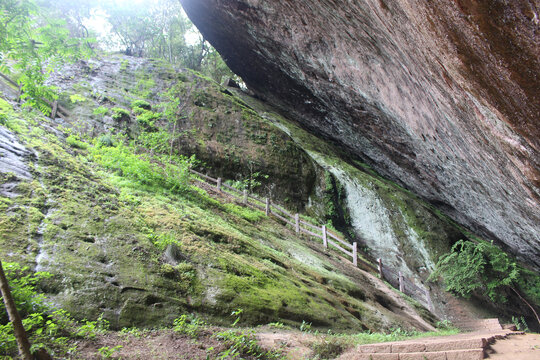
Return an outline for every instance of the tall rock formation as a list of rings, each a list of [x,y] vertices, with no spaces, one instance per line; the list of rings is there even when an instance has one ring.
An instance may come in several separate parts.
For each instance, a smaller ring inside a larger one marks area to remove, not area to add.
[[[222,55],[233,71],[240,75],[257,95],[280,108],[307,129],[344,147],[385,176],[405,186],[481,236],[498,241],[535,268],[540,269],[540,80],[539,4],[533,0],[443,0],[435,2],[413,0],[305,1],[275,0],[181,0],[188,15],[207,39]]]

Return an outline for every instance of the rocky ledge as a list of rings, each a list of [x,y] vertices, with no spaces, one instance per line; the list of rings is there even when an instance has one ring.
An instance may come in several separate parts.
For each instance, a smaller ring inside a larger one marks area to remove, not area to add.
[[[407,0],[325,1],[309,2],[278,0],[181,0],[187,13],[205,37],[223,56],[228,64],[258,96],[279,107],[313,133],[337,143],[390,179],[398,182],[430,202],[452,218],[481,236],[498,241],[535,268],[540,269],[540,154],[540,128],[538,124],[540,109],[540,66],[538,40],[539,22],[537,5],[527,0],[506,1],[442,0],[436,3]]]

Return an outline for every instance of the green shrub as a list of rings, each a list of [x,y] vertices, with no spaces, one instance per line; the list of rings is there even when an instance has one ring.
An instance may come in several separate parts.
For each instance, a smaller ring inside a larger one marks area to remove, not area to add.
[[[76,135],[70,134],[66,139],[66,143],[70,145],[72,147],[80,149],[86,149],[88,148],[88,144],[84,142],[81,141],[78,135]]]
[[[527,298],[538,306],[540,306],[540,274],[531,270],[520,267],[519,269],[520,273],[519,280],[518,278],[517,283]]]
[[[133,113],[137,115],[144,113],[144,112],[148,110],[145,109],[140,107],[134,107],[132,110]]]
[[[151,111],[147,110],[143,110],[137,117],[137,122],[142,126],[153,131],[156,130],[155,125],[155,121],[161,118],[162,114],[160,113],[155,113]]]
[[[187,335],[191,337],[191,338],[195,338],[199,337],[200,333],[206,328],[206,323],[194,316],[189,316],[185,314],[174,320],[173,325],[173,330],[178,333]]]
[[[112,118],[115,120],[119,121],[124,120],[128,120],[130,116],[130,112],[127,110],[122,108],[116,107],[115,107],[111,109],[113,113]]]
[[[93,321],[83,320],[84,324],[79,327],[76,333],[76,336],[81,338],[88,339],[94,339],[97,335],[101,334],[105,334],[109,329],[109,321],[103,318],[103,314],[101,314],[97,320]]]
[[[106,134],[102,135],[97,139],[96,144],[99,147],[105,146],[106,147],[110,147],[114,146],[115,142],[114,138],[112,134]]]
[[[248,178],[241,180],[227,180],[227,184],[237,189],[242,190],[248,190],[252,191],[256,189],[262,185],[263,181],[269,178],[269,175],[263,174],[259,172],[256,172],[251,174]]]
[[[28,266],[22,266],[17,263],[3,263],[3,267],[11,288],[13,298],[22,317],[24,317],[34,312],[41,312],[47,310],[47,308],[44,303],[44,298],[42,294],[37,294],[35,289],[38,283],[52,276],[50,273],[42,272],[32,273]],[[3,300],[0,304],[0,323],[6,323],[8,320],[4,303]]]
[[[503,302],[507,299],[500,290],[506,286],[511,286],[513,282],[517,280],[519,275],[519,270],[515,262],[511,261],[507,254],[491,243],[481,241],[477,243],[469,241],[459,240],[452,248],[450,253],[440,257],[435,270],[429,278],[433,279],[440,275],[444,278],[447,290],[467,298],[476,290],[481,290],[493,301],[497,302],[499,301]]]
[[[111,359],[114,354],[114,353],[123,348],[123,346],[122,345],[118,345],[114,347],[105,346],[98,349],[98,353],[102,359]]]
[[[98,116],[100,115],[102,116],[107,114],[109,110],[107,107],[100,106],[98,107],[93,109],[93,114]]]
[[[172,136],[168,131],[160,129],[159,131],[153,132],[142,132],[137,139],[137,143],[142,147],[154,153],[158,153],[165,154],[170,152],[170,148],[171,144]]]
[[[69,96],[71,102],[74,103],[83,102],[87,100],[85,97],[79,94],[74,94]]]
[[[218,359],[252,358],[257,359],[280,359],[284,356],[280,353],[272,350],[268,351],[262,349],[258,343],[253,331],[243,332],[228,330],[215,334],[215,338],[223,342],[227,348],[227,349],[218,354]]]
[[[148,155],[134,153],[134,148],[120,144],[117,146],[108,147],[104,146],[91,148],[91,152],[96,162],[111,170],[116,171],[118,175],[129,178],[142,184],[157,188],[162,188],[177,193],[182,193],[189,189],[189,183],[190,175],[189,170],[193,158],[163,156],[159,158],[152,158]]]
[[[132,109],[139,108],[147,110],[151,110],[151,106],[147,101],[143,100],[136,100],[131,103],[131,107]]]
[[[53,308],[46,303],[42,294],[37,293],[36,288],[37,284],[53,275],[41,272],[32,273],[28,267],[23,267],[16,263],[3,263],[4,268],[16,306],[22,318],[23,325],[26,330],[32,345],[31,351],[35,351],[40,348],[45,348],[49,354],[56,358],[64,357],[70,351],[68,338],[75,328],[75,323],[66,311]],[[17,345],[12,324],[8,322],[3,302],[0,302],[0,357],[11,358],[17,355]]]
[[[161,250],[164,250],[171,244],[179,245],[179,243],[176,239],[174,234],[170,233],[163,233],[157,234],[152,232],[152,233],[148,235],[148,237],[155,246]]]

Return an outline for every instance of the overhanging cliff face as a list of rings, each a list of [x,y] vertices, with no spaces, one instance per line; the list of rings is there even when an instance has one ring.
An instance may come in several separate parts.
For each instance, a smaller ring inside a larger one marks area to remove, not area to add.
[[[539,9],[535,1],[524,0],[506,1],[442,0],[435,3],[411,0],[317,1],[311,2],[283,0],[181,0],[187,13],[202,33],[223,56],[231,68],[261,97],[279,107],[306,128],[324,138],[335,141],[374,167],[378,172],[410,189],[462,224],[483,236],[505,243],[510,250],[536,268],[540,268],[540,73]]]

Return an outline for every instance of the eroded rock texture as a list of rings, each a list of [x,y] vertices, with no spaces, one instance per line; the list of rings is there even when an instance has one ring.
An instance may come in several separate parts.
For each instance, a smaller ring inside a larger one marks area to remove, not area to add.
[[[181,0],[187,13],[203,34],[221,53],[229,65],[259,96],[280,107],[305,127],[320,136],[337,142],[374,167],[377,171],[409,188],[461,223],[481,235],[504,243],[516,254],[536,268],[540,268],[540,125],[539,3],[534,0],[453,0],[429,1],[407,0],[320,1],[260,0]]]

